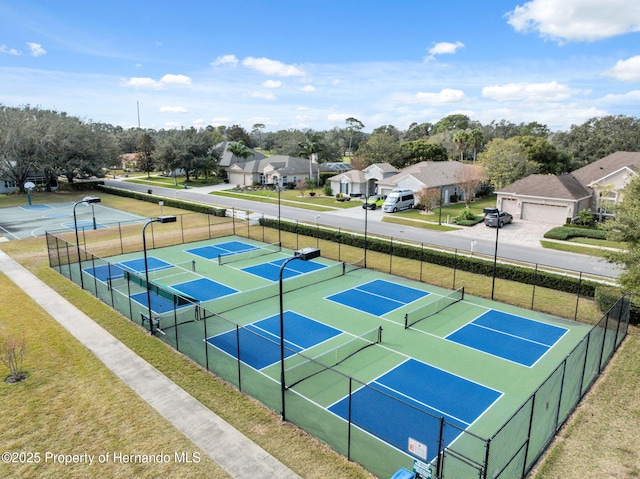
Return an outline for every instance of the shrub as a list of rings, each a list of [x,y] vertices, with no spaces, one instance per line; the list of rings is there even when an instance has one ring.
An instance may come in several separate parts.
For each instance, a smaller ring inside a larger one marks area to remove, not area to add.
[[[18,338],[10,335],[9,337],[0,339],[0,361],[9,369],[11,374],[7,379],[7,382],[18,382],[26,378],[27,376],[22,369],[23,359],[26,348],[27,340],[23,337]]]
[[[400,257],[421,261],[492,277],[494,265],[492,262],[473,257],[461,256],[443,251],[428,249],[412,245],[400,244],[384,239],[367,238],[367,250]],[[514,281],[526,284],[534,285],[593,298],[595,290],[596,283],[588,280],[581,280],[577,278],[519,266],[496,263],[496,278]],[[282,221],[280,225],[282,230],[360,248],[364,248],[364,240],[363,236],[332,230],[318,229],[312,226]],[[274,219],[260,218],[260,225],[278,229],[278,221]]]
[[[470,209],[466,208],[458,214],[452,221],[454,223],[463,226],[472,226],[482,221],[484,217],[475,215]]]
[[[594,229],[586,228],[562,226],[563,227],[556,227],[545,233],[544,237],[548,239],[567,240],[580,237],[605,240],[606,238],[606,231]]]

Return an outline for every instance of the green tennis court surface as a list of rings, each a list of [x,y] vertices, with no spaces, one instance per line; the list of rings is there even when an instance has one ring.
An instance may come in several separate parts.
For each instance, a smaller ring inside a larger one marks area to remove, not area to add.
[[[287,417],[343,453],[347,429],[367,446],[357,452],[367,468],[383,474],[417,460],[433,464],[444,450],[453,449],[482,464],[485,459],[484,439],[493,437],[590,332],[591,326],[470,296],[462,290],[451,291],[322,258],[290,261],[283,271],[283,317],[280,321],[279,276],[282,264],[293,256],[293,251],[240,237],[230,237],[152,250],[148,258],[150,305],[147,300],[144,264],[141,252],[109,258],[107,263],[84,267],[85,283],[94,283],[98,296],[110,294],[112,304],[137,322],[151,305],[162,339],[275,410],[282,412],[280,380],[283,368]]]
[[[25,205],[14,207],[0,208],[0,234],[10,239],[20,239],[43,235],[47,232],[58,232],[75,231],[76,223],[79,231],[107,228],[119,224],[127,224],[144,222],[147,218],[124,211],[108,207],[101,204],[80,204],[75,207],[75,221],[74,217],[74,208],[75,202],[61,202],[59,203]]]

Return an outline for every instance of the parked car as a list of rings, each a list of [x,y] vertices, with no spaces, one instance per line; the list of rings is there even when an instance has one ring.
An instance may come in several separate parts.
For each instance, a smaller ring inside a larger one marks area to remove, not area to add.
[[[362,206],[363,208],[375,210],[377,208],[381,207],[387,197],[384,195],[372,195],[365,202],[364,201]]]
[[[508,213],[503,211],[498,213],[488,213],[485,218],[484,222],[486,226],[495,227],[502,227],[506,224],[512,223],[513,219],[512,215]]]
[[[388,196],[384,202],[382,208],[384,212],[396,212],[400,210],[413,208],[415,203],[414,192],[411,190],[398,190],[394,189]]]

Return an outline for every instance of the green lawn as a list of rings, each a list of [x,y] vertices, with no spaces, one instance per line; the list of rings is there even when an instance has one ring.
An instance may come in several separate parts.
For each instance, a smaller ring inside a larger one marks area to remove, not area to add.
[[[320,191],[316,190],[316,196],[310,196],[308,192],[301,193],[299,190],[285,190],[280,193],[280,200],[282,205],[293,206],[300,208],[322,211],[329,211],[335,209],[344,209],[362,206],[362,201],[358,199],[352,199],[349,201],[338,202],[335,197],[322,195]],[[278,193],[272,190],[264,190],[249,191],[228,190],[209,193],[215,196],[220,196],[246,199],[254,201],[268,202],[277,204],[278,200]]]
[[[200,178],[196,179],[192,178],[187,182],[185,177],[181,176],[176,178],[161,176],[153,176],[149,177],[145,176],[126,180],[128,182],[153,186],[154,185],[169,188],[182,189],[186,186],[191,187],[196,187],[209,186],[221,183],[222,179],[215,177],[211,177],[208,179]]]

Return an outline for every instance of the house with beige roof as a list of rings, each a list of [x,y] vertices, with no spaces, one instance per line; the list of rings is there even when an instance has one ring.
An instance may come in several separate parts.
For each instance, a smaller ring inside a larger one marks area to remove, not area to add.
[[[356,197],[361,196],[367,196],[378,193],[378,183],[393,175],[397,174],[399,170],[388,163],[378,163],[369,166],[363,170],[351,170],[331,177],[327,180],[331,186],[332,194],[336,194],[341,193],[345,195]]]
[[[283,155],[276,155],[271,157],[267,157],[234,163],[225,169],[229,179],[229,183],[241,186],[251,186],[255,184],[264,185],[279,185],[286,187],[291,184],[296,185],[300,182],[310,178],[317,179],[319,172],[319,166],[317,162],[308,159]]]
[[[576,218],[581,210],[588,209],[600,216],[610,215],[611,207],[623,199],[623,190],[630,179],[640,171],[640,152],[616,152],[570,173],[557,176],[551,175],[531,175],[515,182],[497,191],[497,208],[510,213],[517,219],[556,224],[564,224],[569,220]]]
[[[387,195],[394,189],[407,189],[416,192],[425,189],[437,188],[441,190],[443,202],[443,204],[449,204],[454,196],[460,200],[464,200],[464,192],[460,186],[461,180],[465,175],[464,173],[467,169],[472,174],[476,171],[475,166],[466,164],[456,161],[425,161],[407,167],[396,174],[385,179],[379,182],[378,186],[380,194]]]

